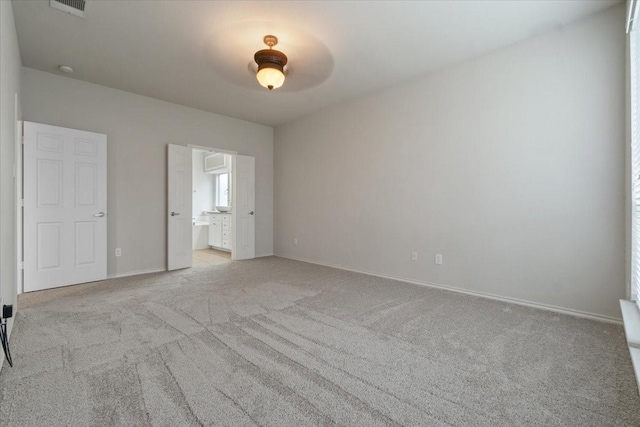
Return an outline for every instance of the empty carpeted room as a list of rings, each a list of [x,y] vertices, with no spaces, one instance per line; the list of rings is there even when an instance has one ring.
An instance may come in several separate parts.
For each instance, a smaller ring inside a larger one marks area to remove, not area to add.
[[[0,0],[0,426],[640,426],[640,0],[265,1],[115,0]]]

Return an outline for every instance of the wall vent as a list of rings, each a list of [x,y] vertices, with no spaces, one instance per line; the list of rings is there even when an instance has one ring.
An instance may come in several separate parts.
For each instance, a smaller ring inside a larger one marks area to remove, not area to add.
[[[50,6],[58,10],[80,17],[84,17],[86,2],[86,0],[50,0]]]

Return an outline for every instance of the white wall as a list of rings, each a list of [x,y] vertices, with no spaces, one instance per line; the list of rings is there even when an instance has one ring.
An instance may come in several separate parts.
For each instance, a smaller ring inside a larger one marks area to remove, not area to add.
[[[273,129],[268,127],[68,78],[27,68],[22,68],[22,108],[24,120],[103,133],[108,136],[108,274],[117,275],[166,268],[166,180],[167,144],[191,144],[229,150],[256,157],[256,253],[259,257],[273,253]],[[115,247],[122,247],[122,257],[113,257]]]
[[[204,173],[204,156],[210,153],[203,151],[194,151],[192,168],[193,174],[193,208],[192,217],[202,216],[204,211],[209,211],[215,209],[214,195],[215,197],[215,175]]]
[[[0,150],[0,294],[4,304],[13,304],[17,310],[16,269],[17,264],[16,243],[16,201],[15,180],[13,176],[13,169],[16,157],[15,143],[18,132],[15,103],[16,95],[20,96],[20,77],[21,63],[11,3],[7,1],[0,1]],[[0,368],[5,355],[0,350]],[[9,328],[13,325],[10,321]]]
[[[196,220],[205,219],[210,220],[209,215],[204,215],[202,211],[212,211],[215,207],[215,175],[205,173],[204,168],[204,157],[211,153],[204,151],[194,150],[192,158],[193,190],[193,199],[192,197],[193,209],[192,215]],[[209,231],[207,226],[193,226],[192,233],[192,246],[193,250],[208,249],[208,237]]]
[[[619,318],[618,299],[625,297],[624,172],[624,7],[620,5],[587,19],[419,79],[352,102],[342,104],[275,129],[275,254],[419,281]],[[444,254],[444,265],[434,265],[435,253]],[[411,262],[410,251],[419,251],[419,261]]]

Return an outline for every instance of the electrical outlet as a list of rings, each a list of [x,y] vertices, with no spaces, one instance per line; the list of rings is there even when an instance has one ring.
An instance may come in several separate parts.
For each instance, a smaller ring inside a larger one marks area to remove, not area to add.
[[[298,245],[298,239],[296,238],[293,239],[293,244],[296,245]]]
[[[5,305],[3,304],[1,305],[2,309],[2,313],[0,316],[1,317],[4,319],[8,319],[12,317],[13,317],[13,305]]]
[[[436,254],[435,257],[435,264],[440,265],[444,264],[443,263],[443,258],[442,254]]]
[[[122,253],[121,250],[121,248],[115,248],[115,255],[116,257],[120,257]]]
[[[411,260],[413,261],[417,261],[418,259],[418,253],[414,251],[415,252],[411,252]]]

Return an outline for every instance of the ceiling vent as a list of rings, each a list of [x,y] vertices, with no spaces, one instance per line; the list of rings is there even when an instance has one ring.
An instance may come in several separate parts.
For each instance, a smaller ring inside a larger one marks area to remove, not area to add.
[[[55,9],[80,17],[84,17],[86,2],[86,0],[50,0],[50,6]]]

